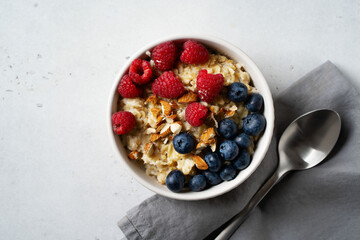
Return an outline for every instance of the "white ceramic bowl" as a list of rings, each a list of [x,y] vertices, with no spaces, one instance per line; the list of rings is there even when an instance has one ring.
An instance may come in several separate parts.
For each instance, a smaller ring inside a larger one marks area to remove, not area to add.
[[[255,64],[243,51],[229,43],[221,39],[215,37],[199,35],[183,35],[164,38],[150,44],[141,49],[130,58],[124,65],[118,74],[114,82],[110,95],[107,117],[108,128],[112,142],[124,167],[136,180],[149,189],[156,193],[166,197],[182,200],[198,200],[211,198],[225,193],[235,188],[245,181],[256,169],[263,159],[269,147],[273,132],[274,124],[274,112],[273,101],[271,93],[267,83],[261,72]],[[233,181],[224,182],[200,192],[187,192],[175,193],[168,190],[166,186],[158,183],[155,178],[147,175],[144,170],[139,165],[128,159],[127,153],[120,140],[120,137],[113,133],[111,119],[111,115],[116,112],[119,95],[117,91],[118,82],[123,75],[128,69],[131,63],[134,59],[144,57],[147,50],[151,51],[154,47],[160,43],[171,40],[183,40],[186,39],[192,39],[200,42],[207,46],[216,50],[221,53],[242,64],[247,72],[249,73],[255,86],[264,99],[264,115],[266,119],[266,128],[263,134],[257,143],[254,155],[252,157],[251,163],[246,169],[241,171]]]

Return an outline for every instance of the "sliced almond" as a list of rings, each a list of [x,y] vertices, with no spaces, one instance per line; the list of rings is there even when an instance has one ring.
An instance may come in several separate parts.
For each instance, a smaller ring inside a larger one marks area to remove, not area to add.
[[[157,96],[156,95],[152,95],[150,96],[149,96],[145,102],[145,104],[149,103],[150,102],[154,105],[156,105],[158,100]]]
[[[161,130],[160,135],[162,138],[163,138],[170,134],[171,133],[171,129],[169,125],[165,127]]]
[[[207,147],[207,146],[208,145],[203,142],[199,142],[196,147],[196,149],[201,151]]]
[[[176,123],[172,123],[170,126],[170,129],[172,133],[176,134],[180,133],[180,132],[182,128],[182,124],[179,124],[179,122],[174,122]]]
[[[219,114],[220,110],[220,108],[221,107],[217,106],[212,105],[211,107],[210,105],[210,111],[214,114],[216,115]]]
[[[139,155],[139,152],[137,151],[131,151],[133,152],[129,153],[128,157],[133,160],[134,160],[138,159]]]
[[[153,133],[155,134],[151,134],[150,141],[152,141],[153,142],[157,140],[161,137],[160,134]]]
[[[215,131],[213,127],[209,128],[202,133],[200,137],[200,142],[209,143],[209,142],[212,138],[213,140],[216,135]]]
[[[205,170],[208,169],[208,165],[207,164],[200,156],[195,155],[192,157],[194,162],[195,162],[196,167],[201,170]]]
[[[177,114],[174,114],[166,117],[166,122],[171,123],[173,123],[176,118],[177,118]]]
[[[172,109],[178,109],[179,107],[176,101],[174,99],[173,101],[172,99],[171,104]]]
[[[216,140],[215,138],[213,143],[210,143],[210,147],[213,153],[214,152],[216,151],[217,142],[216,144]]]
[[[145,134],[149,134],[156,133],[156,129],[154,128],[148,128],[145,130]]]
[[[197,100],[197,94],[193,92],[190,92],[186,94],[179,98],[178,101],[180,103],[187,103],[196,102]]]
[[[166,125],[166,123],[163,123],[156,128],[156,133],[160,133],[160,132]]]
[[[146,154],[149,156],[151,156],[154,152],[154,143],[150,142],[146,144],[145,145],[144,147],[145,153]]]
[[[162,123],[164,119],[163,116],[161,116],[161,115],[157,117],[156,122],[156,126],[158,126]]]
[[[162,100],[160,100],[160,105],[161,103],[163,113],[165,116],[169,116],[171,113],[172,108],[171,107],[170,103],[166,101]]]
[[[225,111],[225,117],[232,117],[235,113],[235,111],[230,110],[226,110],[228,111]]]
[[[159,114],[161,111],[161,109],[159,108],[153,107],[155,108],[151,108],[151,110],[150,110],[154,117],[157,118]]]

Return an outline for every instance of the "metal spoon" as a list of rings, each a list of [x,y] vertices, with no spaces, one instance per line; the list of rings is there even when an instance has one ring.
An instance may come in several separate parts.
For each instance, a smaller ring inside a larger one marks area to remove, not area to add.
[[[333,148],[339,136],[341,127],[341,120],[339,114],[335,111],[324,109],[309,112],[295,119],[285,130],[280,139],[278,147],[279,159],[279,163],[277,168],[273,174],[251,199],[241,212],[236,215],[225,224],[226,226],[215,239],[220,240],[229,239],[230,237],[271,189],[277,183],[289,172],[293,170],[303,170],[311,168],[323,161]]]

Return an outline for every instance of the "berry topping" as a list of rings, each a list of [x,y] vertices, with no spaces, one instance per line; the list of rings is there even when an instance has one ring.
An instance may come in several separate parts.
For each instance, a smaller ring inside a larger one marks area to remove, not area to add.
[[[201,44],[193,40],[187,40],[183,45],[183,51],[180,57],[180,60],[185,63],[190,64],[201,64],[207,62],[209,58],[209,54],[207,49]]]
[[[223,169],[221,170],[219,174],[221,179],[225,181],[229,181],[234,179],[236,176],[236,169],[231,165],[225,165]]]
[[[246,149],[241,149],[237,157],[232,163],[235,168],[239,170],[242,170],[248,167],[250,163],[250,156]]]
[[[185,117],[187,122],[191,125],[195,127],[201,126],[204,122],[206,119],[208,115],[208,108],[203,105],[199,103],[195,102],[188,105],[185,111]]]
[[[196,143],[192,135],[187,132],[182,132],[184,133],[180,133],[174,137],[173,142],[174,149],[178,152],[182,154],[190,153],[195,147],[195,143]]]
[[[149,62],[145,60],[137,59],[135,59],[131,64],[129,71],[129,75],[132,81],[137,84],[141,85],[146,83],[150,81],[152,76],[152,70]]]
[[[183,173],[179,170],[173,170],[168,174],[166,178],[166,182],[165,182],[168,189],[174,192],[179,192],[183,189],[185,181],[185,177]]]
[[[201,100],[209,103],[213,101],[220,92],[223,87],[224,82],[224,78],[222,74],[208,74],[206,69],[202,69],[199,73],[197,77],[197,83],[196,83],[198,91],[198,94]]]
[[[238,127],[234,120],[226,118],[220,121],[218,127],[218,131],[221,136],[227,139],[231,139],[235,137],[238,133]]]
[[[250,95],[248,100],[246,104],[246,108],[251,112],[256,112],[260,111],[263,105],[263,98],[260,94],[256,93],[254,93]]]
[[[141,95],[143,91],[143,89],[136,86],[131,80],[130,76],[128,75],[124,75],[120,81],[119,85],[118,86],[118,91],[122,97],[127,98],[133,98],[137,97]]]
[[[203,171],[202,174],[203,175],[205,176],[207,183],[211,186],[217,185],[218,184],[222,182],[222,180],[218,174],[214,172],[211,172],[207,170],[205,171]]]
[[[244,133],[242,133],[238,135],[233,139],[237,145],[241,148],[245,148],[250,147],[251,143],[250,137],[246,134]]]
[[[243,131],[247,134],[252,136],[256,136],[258,135],[264,130],[266,122],[265,118],[260,114],[258,113],[252,113],[245,117],[245,118],[243,121]]]
[[[208,166],[208,170],[212,172],[218,172],[222,166],[222,162],[218,154],[214,152],[209,152],[211,153],[206,154],[204,159]]]
[[[175,73],[171,71],[167,71],[169,72],[164,72],[161,76],[156,79],[152,85],[152,92],[157,95],[164,98],[177,98],[181,96],[186,92],[182,83]]]
[[[234,82],[229,86],[227,95],[230,100],[234,102],[244,102],[246,99],[248,94],[248,90],[245,84],[238,82]]]
[[[239,152],[239,149],[235,142],[230,140],[225,140],[220,144],[219,151],[222,158],[226,161],[230,161],[234,160],[237,156]]]
[[[205,176],[198,174],[199,175],[195,175],[192,179],[189,180],[189,187],[192,191],[196,191],[196,192],[204,190],[206,186],[206,180]]]
[[[174,42],[170,41],[159,44],[155,47],[152,52],[152,58],[154,61],[155,65],[160,71],[164,71],[171,70],[175,62],[178,55],[177,54],[177,48]]]
[[[135,124],[135,119],[134,115],[130,112],[124,111],[119,111],[121,112],[117,112],[112,115],[112,124],[113,130],[116,134],[120,135],[128,133],[134,126]]]

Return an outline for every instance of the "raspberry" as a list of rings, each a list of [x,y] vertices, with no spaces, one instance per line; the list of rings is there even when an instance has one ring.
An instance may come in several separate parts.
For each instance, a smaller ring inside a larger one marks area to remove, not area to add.
[[[209,54],[206,48],[201,44],[193,40],[187,40],[183,45],[183,49],[184,49],[180,57],[180,60],[185,63],[190,64],[201,64],[207,62],[209,58]]]
[[[135,125],[135,122],[136,120],[134,116],[131,112],[123,111],[119,111],[121,112],[117,112],[112,115],[112,124],[113,130],[116,134],[120,135],[128,133]]]
[[[182,83],[175,73],[171,71],[168,71],[163,73],[160,77],[156,79],[152,85],[152,92],[157,95],[164,98],[177,98],[183,95],[185,91],[184,87]]]
[[[193,126],[196,127],[197,127],[202,125],[206,119],[208,115],[208,108],[203,105],[199,103],[195,102],[188,105],[185,111],[185,117],[188,123]]]
[[[197,86],[198,94],[201,100],[209,103],[213,101],[220,92],[223,87],[224,82],[224,78],[222,74],[208,74],[206,69],[202,69],[199,73],[197,77]]]
[[[152,54],[152,58],[154,61],[155,65],[159,70],[164,71],[171,70],[176,60],[177,56],[177,48],[174,42],[170,41],[168,41],[158,45],[153,49]]]
[[[143,89],[136,86],[131,80],[130,76],[128,75],[124,75],[120,81],[119,85],[118,86],[118,91],[122,97],[127,98],[134,98],[140,96],[142,93]]]
[[[141,85],[146,83],[150,81],[152,76],[152,70],[149,62],[145,60],[137,59],[135,59],[131,64],[129,71],[129,75],[132,81],[137,84]]]

